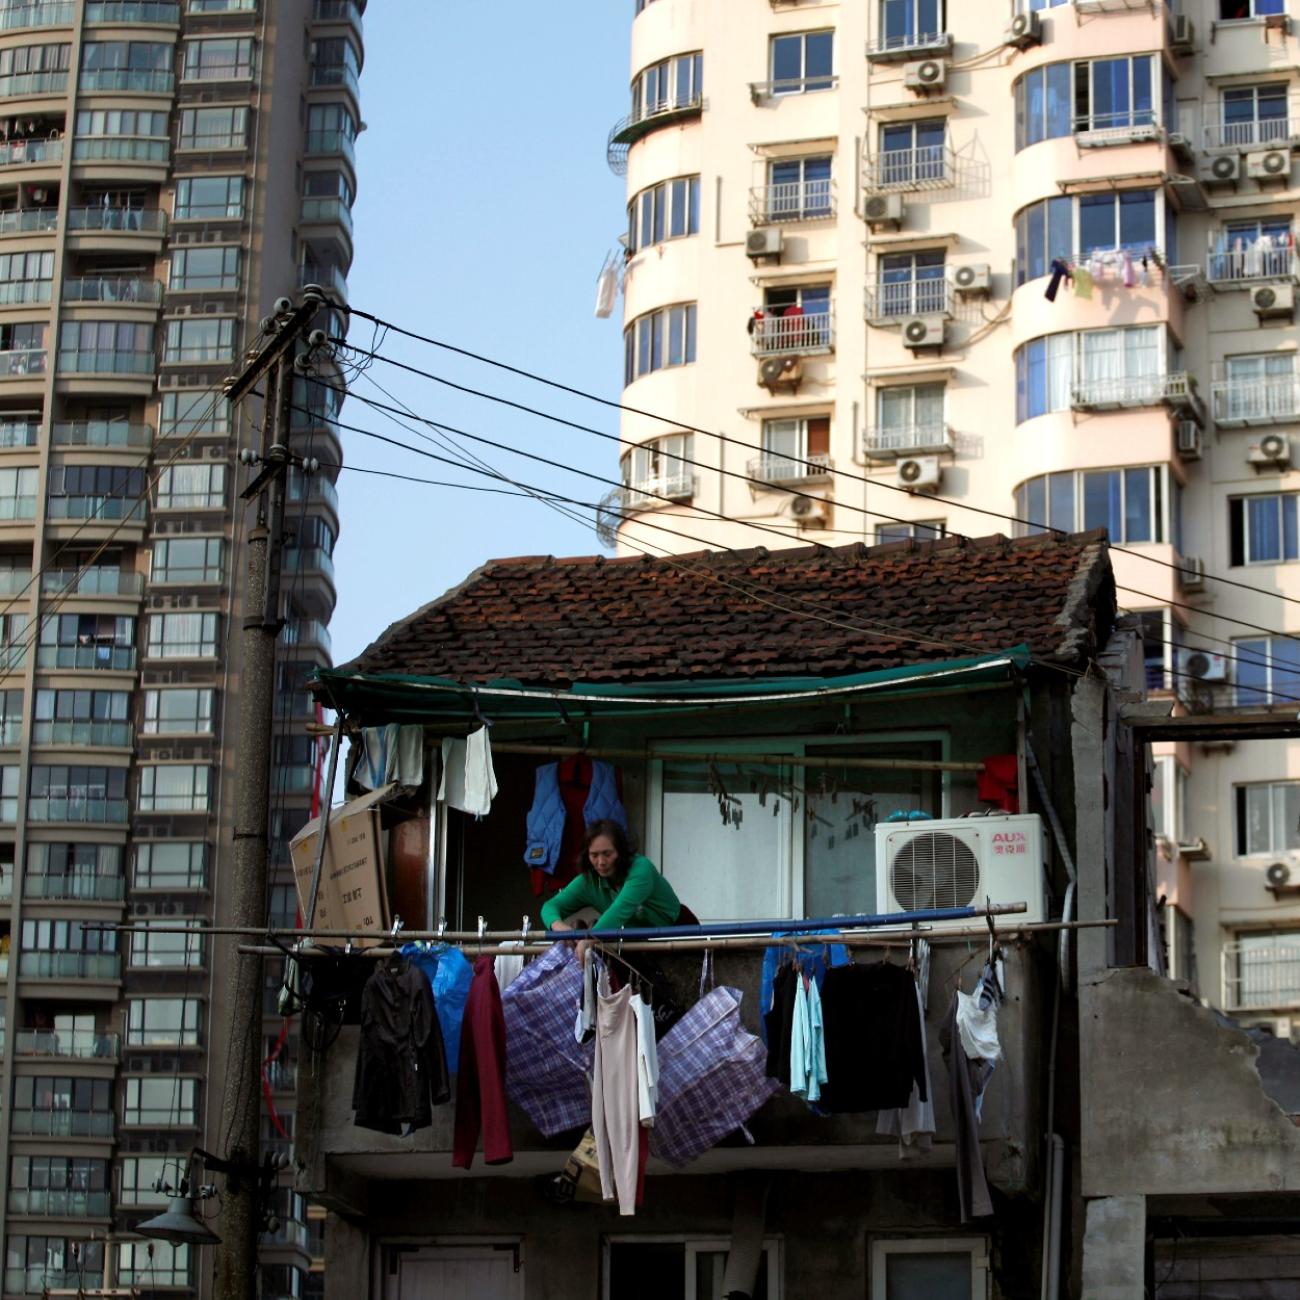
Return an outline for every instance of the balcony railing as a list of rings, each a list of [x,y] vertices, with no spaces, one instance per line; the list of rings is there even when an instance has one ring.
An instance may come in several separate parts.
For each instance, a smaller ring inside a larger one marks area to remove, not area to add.
[[[301,204],[300,221],[304,224],[327,224],[340,226],[350,234],[353,230],[353,219],[351,211],[346,202],[340,197],[304,197]]]
[[[27,140],[13,140],[0,143],[0,166],[59,162],[63,159],[64,143],[62,139],[53,140],[49,139],[41,140],[29,139]]]
[[[941,188],[954,185],[956,177],[956,155],[948,144],[935,144],[910,149],[890,150],[866,158],[864,185],[867,193],[916,191]]]
[[[337,486],[323,474],[315,474],[306,480],[308,486],[306,496],[307,502],[325,504],[333,513],[338,514],[339,503]],[[300,504],[303,500],[302,485],[304,481],[301,477],[295,477],[291,482],[287,500],[292,504]]]
[[[85,21],[88,25],[145,23],[157,25],[175,25],[179,24],[180,8],[178,0],[87,0]]]
[[[864,448],[868,456],[890,456],[909,455],[926,452],[943,452],[952,450],[953,444],[951,432],[943,421],[908,425],[902,425],[868,430],[864,436]]]
[[[353,138],[340,130],[320,130],[306,132],[305,155],[316,156],[339,154],[347,158],[350,162],[355,160],[355,147]]]
[[[664,476],[647,478],[635,481],[613,495],[622,499],[613,503],[615,507],[625,510],[639,510],[665,504],[665,498],[670,501],[688,501],[696,494],[696,480],[694,474],[684,472]]]
[[[0,522],[9,522],[31,520],[35,518],[36,497],[27,495],[21,495],[12,497],[0,497]]]
[[[895,282],[878,281],[866,290],[866,319],[872,323],[896,323],[911,317],[951,314],[952,298],[951,286],[946,278],[941,276],[936,278],[907,280]]]
[[[328,654],[332,651],[332,639],[327,626],[319,620],[309,619],[295,619],[286,623],[282,631],[283,640],[286,645],[301,646],[317,646]]]
[[[29,208],[0,213],[0,235],[42,233],[52,233],[57,230],[57,208]]]
[[[753,316],[754,328],[751,335],[751,351],[754,356],[762,357],[793,354],[802,355],[831,352],[834,348],[834,314],[829,311],[803,314],[772,316]]]
[[[1248,149],[1274,147],[1288,148],[1300,141],[1300,118],[1278,118],[1215,124],[1205,126],[1205,141],[1207,149]]]
[[[88,1284],[95,1285],[94,1280],[102,1276],[102,1266],[98,1264],[77,1268],[57,1268],[34,1264],[29,1266],[7,1267],[4,1272],[4,1289],[6,1293],[23,1295],[40,1296],[47,1294],[47,1290],[66,1290],[74,1293]]]
[[[118,496],[59,496],[49,498],[47,502],[47,518],[54,522],[69,520],[117,521],[129,519],[144,524],[145,504],[143,500]]]
[[[14,1109],[11,1119],[11,1133],[18,1136],[112,1138],[115,1133],[115,1117],[114,1112],[62,1109]]]
[[[37,446],[39,441],[40,423],[36,420],[10,419],[12,420],[0,420],[0,449],[7,449]]]
[[[10,1213],[18,1215],[43,1216],[66,1218],[109,1218],[111,1211],[111,1196],[107,1190],[82,1190],[63,1188],[16,1188],[10,1190],[7,1209]]]
[[[51,301],[52,293],[52,280],[8,280],[0,282],[0,305],[43,304]]]
[[[110,205],[92,205],[69,208],[67,216],[68,231],[140,233],[162,234],[166,231],[167,215],[163,210]]]
[[[1225,380],[1212,384],[1212,406],[1215,422],[1226,427],[1294,421],[1300,418],[1300,374],[1276,379],[1244,380]]]
[[[32,575],[30,569],[16,568],[0,569],[0,596],[16,596],[21,595],[28,591],[31,586]]]
[[[153,375],[155,367],[155,353],[151,350],[122,351],[112,350],[60,350],[57,355],[57,369],[61,374],[76,373],[99,374]]]
[[[19,977],[43,979],[78,979],[115,981],[121,978],[121,954],[116,952],[28,952],[19,954]]]
[[[332,580],[334,573],[334,566],[331,555],[321,547],[300,548],[301,547],[286,547],[282,553],[284,572],[320,573]]]
[[[113,568],[91,567],[83,569],[61,569],[45,570],[42,574],[42,593],[57,594],[65,592],[71,595],[85,596],[128,597],[142,595],[144,579],[142,575]]]
[[[24,874],[23,889],[24,898],[35,900],[116,902],[124,897],[125,880],[122,876],[63,874],[52,875],[28,872]]]
[[[765,185],[751,188],[749,198],[749,217],[752,225],[757,226],[833,219],[836,214],[836,195],[833,181],[826,179]]]
[[[1262,248],[1255,246],[1209,254],[1206,277],[1220,287],[1236,283],[1247,284],[1262,280],[1280,280],[1300,284],[1300,259],[1292,248]]]
[[[1076,117],[1074,121],[1074,137],[1079,147],[1102,147],[1152,142],[1161,138],[1163,131],[1150,110],[1128,111]]]
[[[360,34],[363,24],[361,10],[355,0],[314,0],[312,21],[321,22],[331,22],[344,21],[350,23]]]
[[[32,739],[35,744],[64,746],[130,748],[133,738],[133,726],[127,721],[38,721],[32,724]],[[55,881],[74,878],[69,877],[51,877]]]
[[[115,135],[79,137],[73,141],[73,160],[81,162],[93,161],[134,162],[166,164],[170,151],[170,140],[164,137]]]
[[[1256,1009],[1283,1009],[1300,1007],[1300,945],[1279,941],[1270,943],[1236,942],[1225,943],[1223,950],[1223,989],[1224,1009],[1230,1011]]]
[[[179,135],[177,145],[178,149],[205,152],[238,149],[244,149],[247,144],[247,128],[236,131],[234,130]]]
[[[195,14],[242,13],[256,13],[258,0],[188,0],[186,13]]]
[[[750,479],[765,482],[811,481],[828,478],[833,470],[830,455],[822,453],[797,458],[771,453],[749,459],[747,470]]]
[[[1071,406],[1077,410],[1104,410],[1166,405],[1176,408],[1200,408],[1200,400],[1195,391],[1195,381],[1185,372],[1173,372],[1166,374],[1096,377],[1073,381],[1071,392]]]
[[[867,59],[871,62],[900,61],[928,56],[943,55],[951,52],[953,41],[952,34],[944,32],[926,33],[898,33],[890,35],[878,35],[867,42]]]
[[[299,268],[299,285],[304,287],[311,284],[318,285],[345,303],[348,296],[348,288],[345,276],[342,270],[336,266],[323,264],[302,264]]]
[[[13,349],[0,351],[0,378],[12,378],[45,374],[47,364],[47,352],[45,348],[29,349]]]
[[[359,85],[356,72],[349,65],[341,63],[315,64],[310,69],[309,86],[316,88],[341,86],[347,88],[357,100],[360,96]]]
[[[78,447],[131,448],[148,448],[153,443],[153,429],[149,425],[110,420],[93,420],[89,421],[57,421],[52,428],[53,446]]]
[[[175,74],[169,70],[114,68],[113,69],[81,70],[77,89],[82,93],[110,92],[121,93],[171,94],[175,85]]]
[[[78,277],[63,280],[63,298],[68,303],[99,303],[156,305],[162,302],[162,286],[160,281],[152,279],[109,277]]]
[[[86,797],[62,797],[32,796],[28,802],[28,819],[35,822],[95,823],[117,825],[125,825],[129,819],[129,805],[127,800]]]
[[[86,671],[93,670],[133,671],[136,663],[136,651],[134,647],[98,645],[75,646],[63,645],[56,646],[42,645],[37,648],[37,666],[43,669]]]
[[[224,569],[221,563],[209,565],[176,565],[168,566],[156,565],[149,576],[154,584],[169,584],[200,585],[220,583],[224,581]]]
[[[66,91],[69,79],[68,69],[59,69],[13,74],[0,77],[0,97],[24,97],[44,95],[63,95]]]
[[[47,2],[13,5],[0,10],[0,30],[73,25],[76,5],[69,0],[53,3]]]
[[[626,172],[627,152],[631,145],[658,128],[699,116],[707,107],[707,101],[699,94],[684,97],[671,96],[645,104],[626,117],[619,120],[610,130],[607,142],[607,161],[614,172],[621,175]]]

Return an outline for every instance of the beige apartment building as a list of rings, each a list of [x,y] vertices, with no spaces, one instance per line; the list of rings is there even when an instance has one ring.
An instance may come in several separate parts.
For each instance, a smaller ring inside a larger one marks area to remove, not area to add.
[[[350,261],[364,0],[7,0],[0,4],[0,787],[0,1244],[5,1300],[57,1287],[98,1286],[103,1267],[144,1295],[211,1295],[210,1267],[186,1247],[141,1240],[131,1229],[166,1205],[154,1182],[177,1183],[192,1148],[225,1151],[219,1130],[229,1006],[210,936],[140,932],[120,936],[87,927],[99,922],[222,922],[231,839],[246,527],[238,449],[256,443],[253,406],[232,414],[220,394],[277,298],[312,282],[343,303]],[[294,905],[286,842],[310,812],[315,755],[302,727],[316,715],[300,680],[329,659],[340,447],[335,404],[304,388],[293,416],[292,443],[324,464],[319,474],[290,481],[274,778],[272,919],[292,924]],[[264,1296],[313,1295],[318,1227],[285,1178],[262,1260]],[[274,996],[280,975],[268,971],[265,1138],[291,1155],[297,1039],[281,1043]],[[345,330],[344,313],[321,323]]]
[[[1300,373],[1297,369],[1296,151],[1300,149],[1300,51],[1293,0],[1022,0],[980,5],[928,0],[638,0],[631,26],[631,113],[610,131],[609,164],[627,179],[624,403],[622,491],[609,498],[621,552],[895,540],[953,534],[1108,527],[1122,606],[1145,619],[1149,682],[1187,712],[1294,708],[1300,696],[1300,525]],[[1170,966],[1214,1005],[1290,1032],[1300,980],[1300,747],[1271,740],[1159,748],[1155,797]]]

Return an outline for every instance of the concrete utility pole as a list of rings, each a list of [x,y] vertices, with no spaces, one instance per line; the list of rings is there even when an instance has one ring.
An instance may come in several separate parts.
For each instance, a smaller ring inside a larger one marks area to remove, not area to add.
[[[275,645],[281,627],[280,578],[284,520],[285,481],[290,464],[303,464],[288,448],[295,351],[310,322],[327,303],[309,291],[300,307],[283,298],[276,303],[276,315],[265,322],[272,337],[225,386],[232,406],[265,379],[266,396],[260,452],[241,452],[241,461],[262,467],[241,495],[257,501],[257,518],[247,537],[248,567],[243,628],[233,866],[228,886],[231,925],[258,928],[266,924],[269,800],[275,681]],[[229,938],[215,967],[229,983],[231,1016],[227,1065],[216,1160],[209,1166],[227,1175],[218,1228],[221,1240],[216,1249],[215,1294],[223,1300],[256,1300],[257,1242],[264,1209],[261,1200],[279,1165],[259,1165],[263,972],[261,956],[238,953],[238,938]]]

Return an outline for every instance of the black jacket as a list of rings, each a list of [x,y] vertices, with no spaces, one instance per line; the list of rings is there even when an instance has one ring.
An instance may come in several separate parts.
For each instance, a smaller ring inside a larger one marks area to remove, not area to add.
[[[356,1126],[394,1134],[430,1126],[433,1106],[448,1101],[450,1094],[443,1041],[428,978],[413,964],[404,962],[395,968],[386,961],[380,963],[367,982],[361,996],[361,1036],[357,1059],[353,1098]]]

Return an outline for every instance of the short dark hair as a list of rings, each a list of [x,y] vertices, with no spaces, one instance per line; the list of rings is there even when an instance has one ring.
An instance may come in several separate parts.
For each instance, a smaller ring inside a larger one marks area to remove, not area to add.
[[[581,867],[590,875],[595,875],[588,855],[590,847],[596,838],[604,836],[611,840],[617,854],[614,875],[616,882],[621,885],[630,867],[634,851],[628,833],[620,823],[611,819],[601,819],[587,825],[583,838]]]

